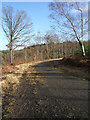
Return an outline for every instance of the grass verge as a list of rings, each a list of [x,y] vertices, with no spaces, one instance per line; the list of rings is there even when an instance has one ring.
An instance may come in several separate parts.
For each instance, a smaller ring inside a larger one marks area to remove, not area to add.
[[[73,56],[75,57],[66,57],[59,61],[55,62],[53,66],[55,67],[53,68],[60,69],[61,69],[67,72],[72,74],[73,75],[78,76],[82,78],[90,80],[89,70],[90,71],[89,69],[90,65],[90,58],[86,57],[85,58],[81,57],[77,57]]]

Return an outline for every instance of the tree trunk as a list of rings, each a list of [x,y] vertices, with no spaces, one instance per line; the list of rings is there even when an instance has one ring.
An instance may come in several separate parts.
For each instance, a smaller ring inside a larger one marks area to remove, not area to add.
[[[62,58],[63,56],[63,42],[62,44]]]
[[[10,62],[11,66],[13,62],[13,58],[12,49],[10,49]]]
[[[79,41],[80,46],[82,50],[82,56],[85,56],[85,48],[83,44],[83,42]]]
[[[25,57],[24,55],[25,58],[25,62],[27,58],[26,47],[24,51],[25,53]]]
[[[49,53],[48,44],[46,44],[47,53],[47,57],[49,60]]]
[[[85,56],[85,50],[83,42],[83,13],[81,9],[81,27],[82,25],[81,29],[82,35],[81,33],[82,37],[82,55]]]
[[[82,42],[82,53],[84,57],[85,55],[85,48]]]

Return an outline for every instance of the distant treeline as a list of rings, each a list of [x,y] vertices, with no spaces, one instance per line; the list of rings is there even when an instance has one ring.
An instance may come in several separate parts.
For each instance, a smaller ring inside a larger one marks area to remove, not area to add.
[[[56,43],[52,42],[48,44],[41,44],[30,46],[27,47],[21,50],[16,50],[14,51],[13,49],[13,62],[17,62],[21,61],[19,62],[30,61],[36,61],[48,59],[52,59],[69,56],[81,55],[82,53],[81,54],[81,49],[78,43],[79,42],[75,42],[68,41],[61,43]],[[6,51],[2,51],[2,64],[9,64],[10,62],[10,53],[7,49]],[[88,46],[88,42],[86,42],[88,41],[84,42],[86,50],[86,55],[89,56],[90,56],[90,47]]]

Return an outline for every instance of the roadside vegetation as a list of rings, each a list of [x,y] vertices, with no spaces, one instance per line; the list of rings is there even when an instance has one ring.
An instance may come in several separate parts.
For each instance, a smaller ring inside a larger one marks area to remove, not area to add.
[[[75,42],[65,41],[67,42],[59,43],[53,43],[45,44],[41,44],[30,46],[27,47],[21,50],[17,50],[13,51],[13,65],[14,66],[10,65],[10,53],[7,49],[7,51],[2,51],[2,73],[5,73],[6,72],[15,66],[15,65],[25,63],[33,62],[38,61],[42,61],[50,59],[54,59],[62,57],[65,58],[62,61],[67,68],[68,66],[66,65],[74,66],[72,67],[77,67],[78,70],[78,67],[83,67],[83,68],[87,67],[87,73],[88,71],[89,64],[90,58],[90,47],[88,46],[88,42],[83,43],[85,44],[86,57],[82,57],[82,52],[78,43],[78,42],[73,43]],[[48,45],[48,49],[47,51],[47,47]],[[80,64],[80,65],[77,64],[81,63]]]
[[[67,73],[71,73],[73,75],[80,77],[84,79],[90,80],[90,74],[89,76],[90,68],[89,70],[90,64],[90,57],[84,57],[84,58],[80,56],[73,56],[71,57],[65,57],[61,60],[58,62],[58,61],[53,65],[54,67],[54,69],[61,69],[67,72]]]

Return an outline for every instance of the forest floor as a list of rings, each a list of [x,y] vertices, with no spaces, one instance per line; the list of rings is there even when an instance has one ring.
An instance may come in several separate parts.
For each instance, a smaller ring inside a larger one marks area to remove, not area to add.
[[[0,84],[2,85],[2,112],[3,120],[6,118],[6,119],[10,118],[13,120],[13,118],[29,118],[27,119],[34,118],[58,118],[56,119],[63,118],[88,118],[88,80],[84,80],[83,78],[75,76],[72,74],[59,68],[59,70],[57,67],[62,60],[58,59],[56,60],[50,60],[41,62],[27,63],[17,65],[12,67],[12,70],[10,67],[9,71],[5,72],[2,77],[2,80]]]

